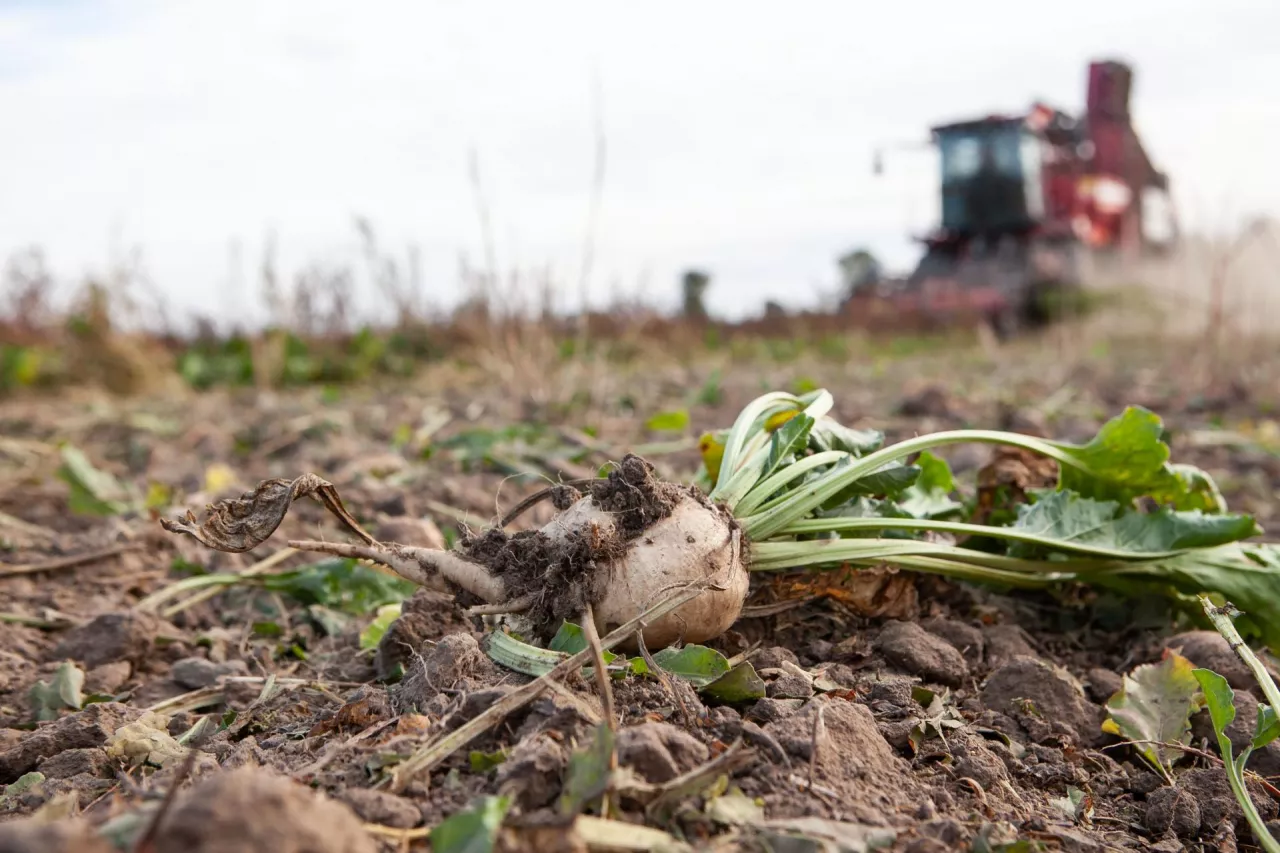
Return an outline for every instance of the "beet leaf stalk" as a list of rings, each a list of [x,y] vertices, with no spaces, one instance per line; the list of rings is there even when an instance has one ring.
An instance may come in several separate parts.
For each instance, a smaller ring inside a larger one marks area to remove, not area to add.
[[[925,434],[884,447],[882,433],[847,429],[829,417],[831,395],[819,390],[803,397],[768,393],[746,406],[730,430],[704,436],[702,446],[711,499],[723,502],[743,527],[753,572],[883,565],[1018,588],[1050,587],[1067,582],[1088,582],[1139,595],[1155,590],[1183,597],[1213,592],[1246,602],[1258,628],[1275,645],[1280,633],[1280,548],[1244,541],[1263,533],[1251,516],[1231,513],[1211,476],[1194,466],[1171,463],[1161,419],[1141,407],[1131,407],[1105,424],[1089,443],[1076,444],[1003,431],[968,429]],[[1030,491],[1025,502],[995,517],[975,523],[976,498],[961,502],[949,466],[929,451],[964,443],[999,445],[1049,458],[1057,465],[1057,481]]]

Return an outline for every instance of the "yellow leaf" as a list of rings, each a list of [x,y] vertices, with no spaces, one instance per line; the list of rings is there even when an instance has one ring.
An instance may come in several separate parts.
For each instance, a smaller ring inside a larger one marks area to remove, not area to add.
[[[145,506],[150,509],[162,509],[169,506],[171,498],[171,490],[167,485],[153,481],[149,483],[145,502]]]
[[[205,475],[205,491],[211,493],[220,493],[232,487],[236,481],[236,475],[229,467],[221,463],[216,463],[207,467]]]
[[[784,424],[799,414],[801,410],[798,409],[781,412],[772,416],[765,421],[765,431],[770,432],[775,431]]]
[[[724,443],[720,441],[711,433],[706,433],[699,439],[699,449],[712,486],[717,482],[725,448]]]

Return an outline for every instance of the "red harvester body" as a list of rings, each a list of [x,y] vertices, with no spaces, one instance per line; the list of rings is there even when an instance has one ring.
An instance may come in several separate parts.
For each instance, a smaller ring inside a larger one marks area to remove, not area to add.
[[[927,327],[950,325],[963,317],[988,319],[1003,336],[1020,327],[1047,321],[1053,294],[1080,287],[1080,253],[1130,257],[1167,248],[1177,236],[1166,176],[1153,166],[1132,124],[1129,107],[1133,75],[1129,65],[1111,60],[1090,63],[1085,114],[1079,119],[1039,102],[1021,116],[991,116],[932,127],[941,165],[941,226],[921,240],[926,250],[916,269],[903,281],[870,283],[849,296],[848,310],[868,325],[900,326],[905,319]],[[1165,235],[1151,233],[1162,203],[1166,205]]]

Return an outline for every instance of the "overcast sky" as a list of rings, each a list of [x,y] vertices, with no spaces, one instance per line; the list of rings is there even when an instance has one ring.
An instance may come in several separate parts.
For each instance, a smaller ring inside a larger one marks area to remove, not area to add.
[[[924,139],[929,124],[994,111],[1019,111],[1041,97],[1075,113],[1083,107],[1086,62],[1096,56],[1126,58],[1136,65],[1134,107],[1140,131],[1156,163],[1170,172],[1184,221],[1212,227],[1249,213],[1280,214],[1280,4],[1272,0],[1082,0],[1049,8],[1011,1],[885,3],[647,2],[336,2],[0,0],[0,252],[38,243],[67,278],[106,267],[114,251],[140,246],[152,276],[185,309],[263,316],[253,274],[268,231],[275,230],[283,269],[358,257],[353,215],[369,216],[387,247],[421,246],[428,286],[446,304],[457,297],[459,254],[481,261],[484,253],[467,158],[476,150],[500,266],[530,270],[550,264],[568,299],[577,291],[590,204],[597,114],[608,144],[589,291],[598,305],[619,291],[674,305],[680,271],[691,264],[712,272],[711,307],[725,316],[754,313],[767,298],[805,306],[834,281],[836,255],[863,243],[899,268],[918,256],[909,235],[927,228],[936,214],[931,152],[890,153],[882,179],[871,175],[872,150],[881,143]],[[240,282],[228,269],[232,241],[242,245]]]

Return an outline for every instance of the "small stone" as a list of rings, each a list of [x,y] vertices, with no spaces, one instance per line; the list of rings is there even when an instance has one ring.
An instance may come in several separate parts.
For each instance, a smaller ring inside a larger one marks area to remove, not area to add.
[[[784,661],[798,665],[799,661],[796,655],[789,649],[779,646],[775,646],[760,651],[751,658],[751,662],[756,670],[781,668]]]
[[[682,729],[670,724],[658,722],[650,722],[622,729],[617,736],[617,755],[620,764],[633,767],[643,778],[652,783],[666,782],[706,761],[709,756],[708,748]]]
[[[943,817],[923,822],[918,828],[919,833],[923,836],[936,839],[954,849],[958,849],[961,844],[967,840],[968,833],[963,824],[952,818]]]
[[[1009,779],[1007,767],[1001,759],[980,745],[973,745],[967,748],[966,753],[955,765],[955,775],[959,778],[971,778],[985,789],[989,789],[1000,781],[1005,781]]]
[[[764,724],[783,719],[797,711],[803,704],[803,700],[790,700],[767,697],[756,701],[746,713],[745,718]]]
[[[7,749],[0,751],[0,784],[10,784],[22,775],[34,769],[41,760],[58,754],[68,749],[88,748],[101,746],[123,725],[140,717],[142,712],[119,703],[93,703],[80,711],[26,733],[25,737]]]
[[[894,621],[885,625],[878,638],[877,645],[888,662],[895,667],[911,674],[918,675],[926,680],[954,687],[960,687],[968,675],[968,668],[963,657],[957,649],[945,640],[926,631],[914,622]]]
[[[781,698],[806,699],[813,696],[815,691],[812,682],[808,679],[801,675],[792,673],[785,673],[767,685],[766,692],[768,697]]]
[[[179,660],[172,665],[169,676],[182,687],[193,690],[211,686],[217,682],[224,675],[247,674],[248,670],[244,661],[236,659],[221,663],[216,663],[200,657],[190,657]]]

